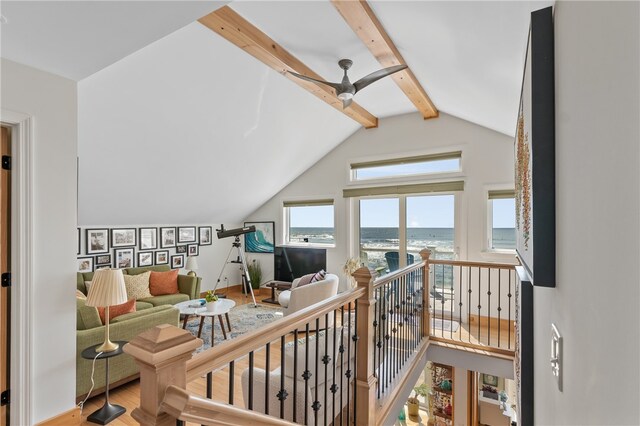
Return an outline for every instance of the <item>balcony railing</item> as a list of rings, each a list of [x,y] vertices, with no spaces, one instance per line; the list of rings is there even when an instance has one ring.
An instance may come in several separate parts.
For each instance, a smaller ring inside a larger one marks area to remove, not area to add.
[[[503,280],[509,281],[513,267],[509,265],[432,260],[427,249],[420,251],[422,261],[380,277],[372,270],[360,267],[353,275],[357,282],[355,288],[278,320],[261,328],[194,355],[193,351],[203,343],[187,331],[170,325],[158,326],[143,333],[126,345],[124,351],[135,358],[140,368],[140,406],[132,411],[132,417],[144,425],[174,424],[189,421],[205,424],[241,424],[378,425],[390,418],[403,390],[413,385],[408,379],[424,367],[415,361],[424,358],[430,339],[454,341],[464,346],[500,348],[506,338],[507,349],[513,345],[511,325],[501,326],[503,308],[502,295],[510,293],[515,281],[505,286]],[[198,395],[186,391],[187,383],[204,378],[207,390]],[[436,327],[438,321],[457,321],[465,333]],[[481,300],[472,316],[469,302],[479,295]],[[507,322],[512,322],[513,314],[509,305]],[[476,283],[473,267],[481,270]],[[491,290],[497,278],[498,291]],[[497,323],[490,315],[497,311]],[[488,332],[488,339],[484,339],[483,329]],[[464,304],[458,294],[466,297]],[[435,268],[445,268],[438,274]]]
[[[512,355],[515,347],[514,333],[515,325],[515,264],[460,261],[455,260],[429,259],[429,300],[432,319],[430,326],[430,336],[437,340],[441,339],[488,350]]]

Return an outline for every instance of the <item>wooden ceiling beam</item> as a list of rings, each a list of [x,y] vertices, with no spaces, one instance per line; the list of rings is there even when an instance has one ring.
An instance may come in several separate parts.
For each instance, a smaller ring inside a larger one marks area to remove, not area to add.
[[[353,30],[376,58],[382,66],[388,67],[407,63],[404,59],[368,4],[365,0],[350,0],[346,1],[338,0],[331,0],[334,6]],[[439,112],[411,70],[408,68],[404,70],[391,75],[393,79],[422,114],[425,119],[437,117]]]
[[[229,7],[225,6],[199,19],[199,22],[297,84],[359,123],[366,128],[375,128],[378,124],[378,118],[373,115],[361,106],[354,102],[345,110],[342,106],[342,101],[338,99],[333,88],[324,85],[320,85],[297,78],[286,72],[291,71],[317,79],[325,80],[277,43]]]

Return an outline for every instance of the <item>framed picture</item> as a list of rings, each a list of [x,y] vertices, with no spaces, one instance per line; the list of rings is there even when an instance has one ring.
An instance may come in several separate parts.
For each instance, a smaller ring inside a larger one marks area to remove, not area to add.
[[[118,249],[114,250],[115,263],[115,267],[119,269],[130,268],[134,267],[134,248],[127,248],[125,249]]]
[[[496,387],[498,386],[498,377],[493,375],[486,374],[482,374],[482,384],[491,386]]]
[[[156,251],[155,254],[155,264],[158,265],[168,264],[169,262],[169,251],[167,250],[162,250],[160,251]]]
[[[111,229],[111,248],[124,247],[130,247],[136,245],[136,228],[120,228],[116,229]]]
[[[103,255],[99,255],[95,256],[95,264],[100,266],[105,265],[111,266],[112,261],[111,260],[111,255],[109,254],[105,254]]]
[[[211,245],[212,243],[212,227],[210,226],[206,226],[204,227],[200,227],[198,228],[199,234],[199,244],[202,245]]]
[[[86,253],[90,254],[109,253],[109,229],[86,229]]]
[[[138,255],[138,267],[151,266],[153,265],[153,252],[139,252]]]
[[[77,267],[77,271],[83,273],[89,272],[93,272],[94,261],[93,257],[82,257],[77,259],[78,262]]]
[[[111,265],[96,265],[95,268],[96,271],[100,269],[106,269],[111,268]]]
[[[176,253],[187,253],[187,245],[177,245],[176,248]]]
[[[188,250],[188,256],[198,256],[199,254],[199,248],[198,244],[191,244],[187,246]]]
[[[516,251],[521,262],[534,286],[555,287],[556,274],[555,207],[555,144],[554,55],[553,20],[551,7],[532,12],[522,85],[514,145],[515,161],[516,223]]]
[[[196,227],[179,227],[178,230],[178,242],[181,243],[197,242],[196,235]]]
[[[144,250],[157,249],[157,228],[139,228],[139,246],[140,250]]]
[[[183,267],[184,265],[184,255],[173,255],[175,256],[171,256],[171,265],[172,269],[178,269]]]
[[[274,253],[274,234],[274,222],[244,222],[244,227],[255,225],[256,231],[254,232],[245,234],[245,251],[251,253]]]
[[[176,247],[176,227],[164,227],[160,229],[160,248]]]
[[[80,228],[77,228],[77,255],[79,255],[81,251],[81,232]]]

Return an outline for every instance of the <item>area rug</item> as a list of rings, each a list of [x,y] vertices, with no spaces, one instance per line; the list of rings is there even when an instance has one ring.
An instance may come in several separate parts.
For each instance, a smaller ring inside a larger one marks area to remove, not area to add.
[[[252,304],[245,304],[232,308],[229,313],[229,317],[231,324],[231,332],[228,331],[226,321],[224,321],[228,340],[233,339],[246,333],[260,328],[278,319],[283,318],[283,312],[281,307],[260,305],[256,307]],[[211,348],[211,318],[207,317],[203,328],[201,338],[204,344],[195,351],[199,352]],[[219,321],[216,317],[214,328],[214,345],[222,344],[225,340],[220,325]],[[194,317],[187,322],[187,328],[193,335],[197,335],[200,322],[200,317]]]
[[[431,327],[445,331],[452,332],[456,332],[459,327],[459,323],[456,321],[452,321],[444,319],[432,318],[431,321]]]

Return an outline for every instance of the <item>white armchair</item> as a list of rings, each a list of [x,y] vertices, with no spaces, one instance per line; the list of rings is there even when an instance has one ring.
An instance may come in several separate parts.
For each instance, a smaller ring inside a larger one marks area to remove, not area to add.
[[[325,300],[337,294],[339,279],[337,275],[331,274],[326,274],[325,279],[323,280],[301,286],[297,286],[301,278],[296,278],[293,282],[290,290],[281,292],[278,298],[279,303],[284,309],[284,317],[304,308]]]

